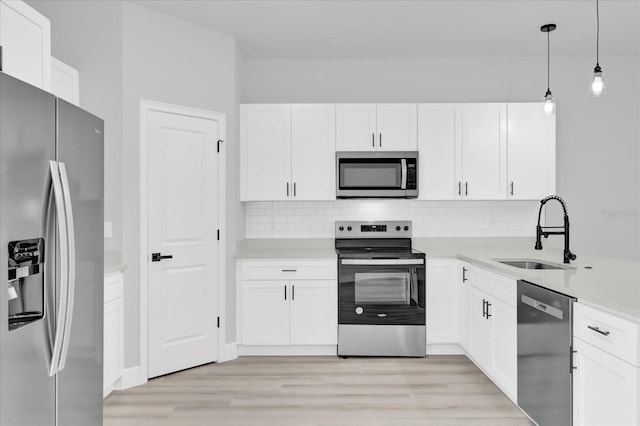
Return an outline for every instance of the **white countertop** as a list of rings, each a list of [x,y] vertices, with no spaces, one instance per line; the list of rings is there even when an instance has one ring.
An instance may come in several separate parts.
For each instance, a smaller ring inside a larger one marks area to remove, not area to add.
[[[578,252],[577,259],[569,264],[575,269],[561,270],[530,270],[513,267],[499,263],[494,259],[538,259],[553,263],[562,264],[563,257],[562,250],[548,248],[538,251],[533,249],[534,238],[413,238],[413,247],[426,253],[427,258],[449,257],[457,258],[516,279],[522,279],[550,289],[576,298],[581,302],[622,316],[640,323],[640,263],[590,255]],[[322,239],[251,239],[240,241],[237,251],[237,259],[297,258],[306,259],[335,259],[334,241],[331,237]],[[588,265],[593,269],[584,269]]]
[[[578,253],[576,259],[570,263],[576,269],[560,270],[531,270],[517,268],[499,263],[494,259],[539,259],[554,263],[562,264],[563,252],[557,249],[545,249],[538,251],[531,248],[484,248],[480,249],[460,249],[457,257],[463,260],[517,279],[522,279],[555,291],[577,298],[580,302],[610,311],[615,314],[622,314],[630,319],[640,322],[640,263]]]

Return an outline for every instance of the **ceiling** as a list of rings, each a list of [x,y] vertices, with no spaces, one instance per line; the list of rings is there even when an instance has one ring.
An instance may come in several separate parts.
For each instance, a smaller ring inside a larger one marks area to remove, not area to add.
[[[136,0],[137,3],[235,36],[242,52],[248,58],[280,58],[301,59],[457,56],[537,56],[546,54],[546,34],[539,32],[540,25],[554,22],[558,27],[551,35],[551,55],[595,55],[596,29],[596,0],[493,0],[438,1],[372,0],[247,0],[225,1],[201,0]],[[638,55],[640,51],[640,0],[600,0],[600,55]]]

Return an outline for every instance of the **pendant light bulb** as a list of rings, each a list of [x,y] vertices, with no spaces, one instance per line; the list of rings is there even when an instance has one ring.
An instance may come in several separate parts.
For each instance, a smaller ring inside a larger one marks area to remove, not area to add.
[[[594,76],[591,87],[591,90],[594,97],[599,97],[603,92],[604,88],[603,73],[601,67],[597,64],[594,70]]]
[[[553,96],[550,90],[547,90],[545,97],[544,106],[544,110],[545,114],[550,115],[554,113],[555,108],[555,104],[553,100]]]
[[[596,20],[597,24],[596,29],[596,65],[594,69],[593,82],[592,80],[591,89],[592,95],[595,97],[599,97],[603,93],[604,87],[603,74],[602,69],[599,64],[599,32],[600,28],[599,9],[599,2],[600,1],[596,0]]]

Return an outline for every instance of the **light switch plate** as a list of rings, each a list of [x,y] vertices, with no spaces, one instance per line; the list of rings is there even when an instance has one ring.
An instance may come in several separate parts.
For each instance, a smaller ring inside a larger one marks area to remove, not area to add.
[[[112,222],[108,221],[109,222],[104,222],[104,238],[112,238]]]

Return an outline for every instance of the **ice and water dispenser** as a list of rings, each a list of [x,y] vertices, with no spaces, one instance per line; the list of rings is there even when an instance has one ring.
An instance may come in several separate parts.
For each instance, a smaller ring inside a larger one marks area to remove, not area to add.
[[[44,314],[44,270],[45,246],[43,238],[32,239],[9,242],[8,247],[8,315],[9,330],[12,331],[43,318]]]

